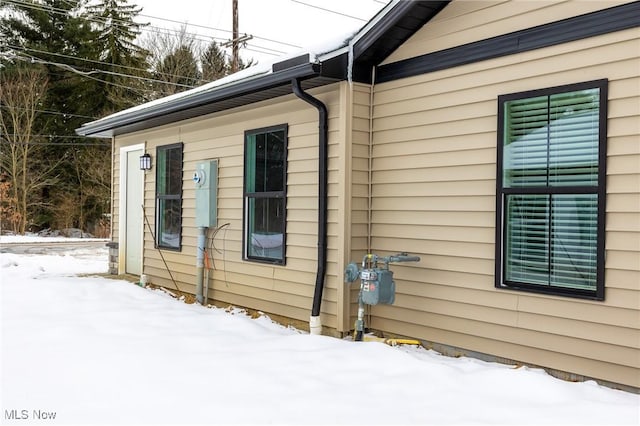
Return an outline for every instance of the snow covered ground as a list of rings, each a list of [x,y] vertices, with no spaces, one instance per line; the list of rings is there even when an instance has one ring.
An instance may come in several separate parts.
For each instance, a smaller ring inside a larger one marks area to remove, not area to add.
[[[422,424],[640,424],[640,396],[599,386],[595,382],[571,383],[556,379],[537,369],[518,368],[466,358],[451,358],[417,347],[394,347],[372,342],[359,343],[322,336],[314,336],[272,323],[266,316],[254,320],[240,312],[185,304],[160,291],[141,288],[128,282],[78,275],[107,272],[107,248],[41,255],[0,253],[2,342],[0,423],[10,425],[53,424],[327,424],[331,425]]]

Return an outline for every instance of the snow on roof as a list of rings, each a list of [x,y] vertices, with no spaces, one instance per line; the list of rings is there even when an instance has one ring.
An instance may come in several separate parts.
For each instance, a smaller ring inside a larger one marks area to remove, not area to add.
[[[120,116],[126,115],[133,112],[140,111],[156,106],[178,100],[187,98],[196,94],[212,91],[217,88],[229,85],[241,80],[246,80],[270,73],[271,68],[265,64],[263,65],[256,65],[245,69],[225,77],[188,90],[160,98],[123,110],[117,112],[89,123],[83,124],[83,127],[89,124],[95,124]]]
[[[82,127],[91,126],[119,117],[153,108],[160,105],[172,103],[176,101],[187,99],[192,96],[208,92],[212,92],[241,82],[259,78],[271,74],[273,65],[287,60],[309,54],[309,63],[318,63],[339,54],[343,53],[344,49],[352,45],[365,34],[401,0],[394,0],[389,3],[365,25],[358,30],[335,35],[322,41],[315,45],[306,47],[275,58],[271,61],[260,63],[222,78],[191,89],[125,109],[102,118],[82,125]]]
[[[272,73],[272,66],[277,63],[281,62],[307,54],[309,55],[309,63],[319,63],[321,55],[330,57],[331,53],[346,46],[356,33],[354,30],[350,32],[337,35],[330,39],[316,45],[296,50],[284,55],[278,56],[272,60],[249,67],[227,76],[191,89],[144,103],[124,110],[119,111],[110,115],[83,125],[83,127],[89,124],[95,124],[131,113],[145,110],[160,105],[179,100],[183,100],[195,95],[213,91],[235,84],[241,81],[246,81],[264,76]]]

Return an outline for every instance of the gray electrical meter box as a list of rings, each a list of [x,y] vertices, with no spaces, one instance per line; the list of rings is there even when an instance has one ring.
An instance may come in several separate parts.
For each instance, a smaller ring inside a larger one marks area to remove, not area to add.
[[[193,178],[196,188],[196,227],[217,227],[217,195],[218,173],[218,160],[209,160],[197,163]]]
[[[361,271],[360,276],[362,283],[362,302],[369,305],[386,304],[393,304],[395,300],[395,281],[393,281],[393,272],[387,269],[365,269]]]

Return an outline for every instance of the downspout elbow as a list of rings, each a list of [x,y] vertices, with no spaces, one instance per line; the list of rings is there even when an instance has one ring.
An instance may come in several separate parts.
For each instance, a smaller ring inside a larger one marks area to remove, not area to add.
[[[310,321],[310,330],[311,334],[321,334],[322,326],[320,319],[320,311],[325,281],[327,250],[327,205],[328,183],[327,169],[328,157],[328,117],[326,105],[323,102],[303,91],[299,79],[292,79],[292,91],[299,98],[312,105],[318,110],[319,118],[319,144],[318,149],[319,156],[318,209],[318,247],[316,279]]]

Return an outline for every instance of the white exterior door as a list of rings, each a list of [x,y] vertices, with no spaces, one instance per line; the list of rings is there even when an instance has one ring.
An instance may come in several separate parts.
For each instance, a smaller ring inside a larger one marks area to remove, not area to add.
[[[125,261],[120,263],[126,274],[142,275],[143,219],[143,213],[142,209],[143,197],[144,172],[139,169],[140,156],[144,153],[144,145],[133,146],[121,148],[120,208],[120,238],[119,249],[120,259]]]

